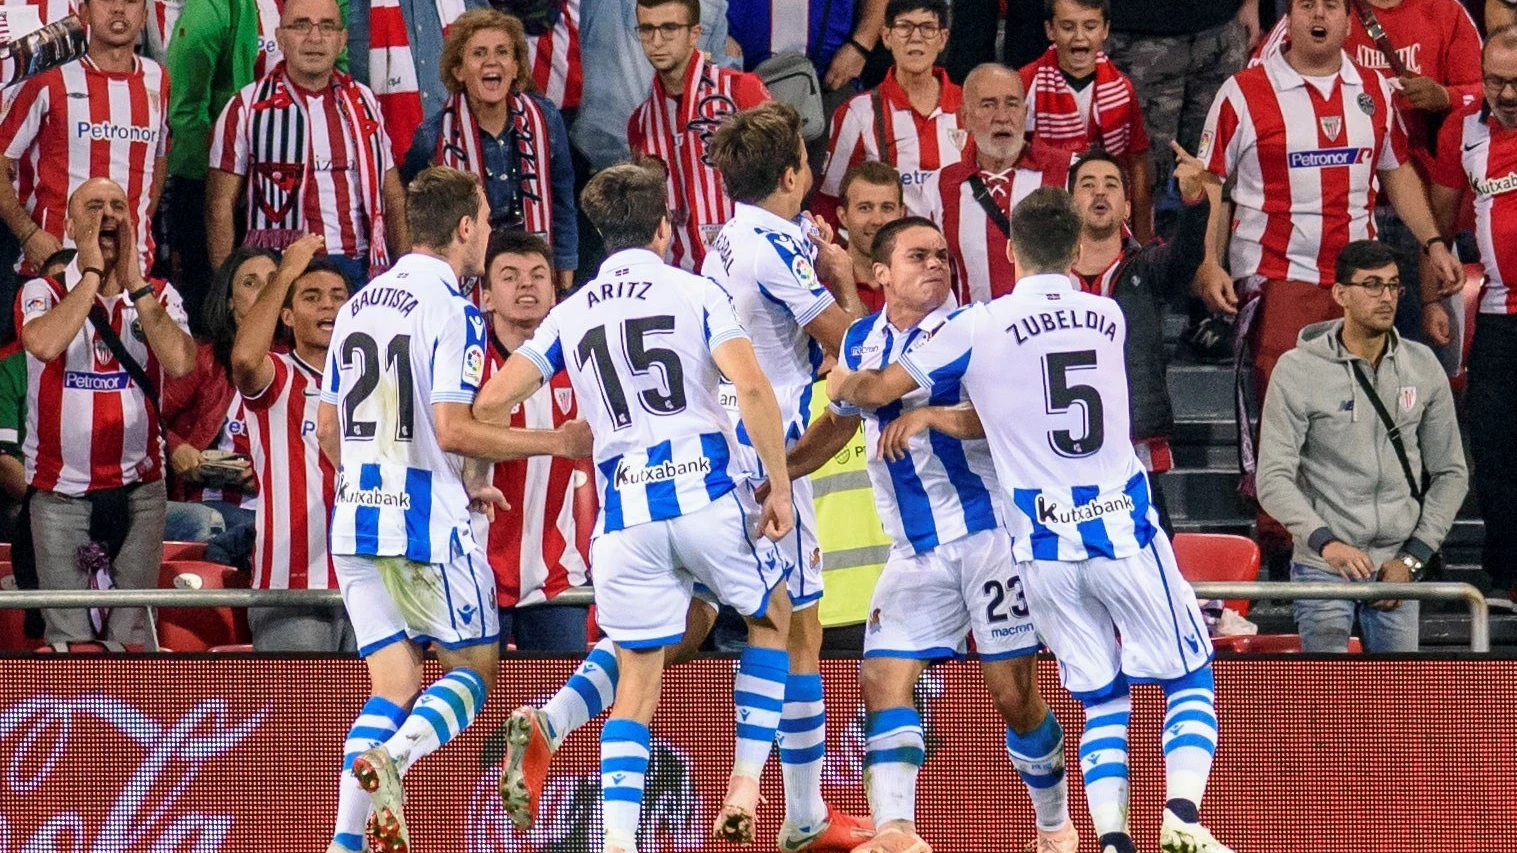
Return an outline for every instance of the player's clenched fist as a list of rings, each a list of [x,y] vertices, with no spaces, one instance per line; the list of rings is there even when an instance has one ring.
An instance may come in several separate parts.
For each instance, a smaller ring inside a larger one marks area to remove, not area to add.
[[[793,530],[795,522],[795,515],[788,488],[780,490],[771,489],[763,504],[759,524],[759,534],[770,540],[778,542]]]
[[[558,430],[561,442],[561,448],[555,455],[566,458],[584,458],[591,455],[593,448],[593,437],[589,424],[585,419],[579,418],[564,423]]]

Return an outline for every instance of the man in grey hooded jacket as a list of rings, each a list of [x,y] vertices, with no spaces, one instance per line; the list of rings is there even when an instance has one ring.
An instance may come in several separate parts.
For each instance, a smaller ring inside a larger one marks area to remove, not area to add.
[[[1293,581],[1415,581],[1448,532],[1469,485],[1450,385],[1435,355],[1425,345],[1401,339],[1393,329],[1401,289],[1395,255],[1387,246],[1370,240],[1348,243],[1337,259],[1333,298],[1344,310],[1344,319],[1311,325],[1301,331],[1297,346],[1278,361],[1262,413],[1257,482],[1260,505],[1290,531],[1294,542]],[[1417,651],[1419,638],[1418,603],[1386,600],[1361,605],[1350,601],[1299,601],[1294,612],[1304,652],[1344,652],[1357,614],[1367,650],[1375,652]],[[1420,500],[1384,423],[1355,372],[1361,372],[1398,428],[1410,471],[1422,479]]]

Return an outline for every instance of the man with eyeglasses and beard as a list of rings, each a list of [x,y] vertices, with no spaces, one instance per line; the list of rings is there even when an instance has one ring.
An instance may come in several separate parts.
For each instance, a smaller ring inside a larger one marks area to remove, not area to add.
[[[1300,582],[1412,582],[1419,579],[1449,530],[1469,484],[1450,386],[1439,361],[1427,346],[1401,338],[1393,328],[1402,287],[1394,253],[1385,243],[1352,241],[1338,254],[1331,296],[1344,318],[1306,326],[1295,348],[1281,356],[1265,398],[1261,424],[1257,483],[1261,506],[1290,532],[1294,546],[1290,578]],[[1357,617],[1368,652],[1416,652],[1419,644],[1419,602],[1387,599],[1360,603],[1351,601],[1297,601],[1294,612],[1304,652],[1345,652]]]

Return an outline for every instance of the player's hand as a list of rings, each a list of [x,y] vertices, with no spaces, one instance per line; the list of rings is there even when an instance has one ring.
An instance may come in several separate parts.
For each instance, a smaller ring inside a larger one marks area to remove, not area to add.
[[[775,542],[780,541],[794,529],[795,517],[789,488],[777,491],[771,490],[763,504],[759,524],[759,535]]]
[[[1429,343],[1435,346],[1444,346],[1452,342],[1451,321],[1447,310],[1441,301],[1434,301],[1423,304],[1422,325],[1423,331]]]
[[[497,508],[508,511],[511,507],[500,490],[491,484],[475,484],[467,487],[467,492],[470,499],[469,511],[480,513],[493,522]]]
[[[137,247],[136,228],[129,216],[120,218],[116,222],[117,255],[115,269],[117,279],[128,292],[138,289],[143,283],[143,272],[142,259]]]
[[[1392,558],[1381,564],[1375,580],[1388,583],[1412,583],[1411,571],[1401,560]],[[1369,602],[1369,606],[1378,610],[1392,610],[1400,606],[1401,601],[1388,599]]]
[[[1220,179],[1206,167],[1204,163],[1188,152],[1178,142],[1171,140],[1170,146],[1176,157],[1176,166],[1174,172],[1183,199],[1190,201],[1198,200],[1208,184],[1220,184]]]
[[[840,361],[827,373],[826,382],[826,392],[829,400],[833,402],[845,402],[840,396],[844,384],[848,377],[854,372],[850,370]]]
[[[1193,284],[1193,289],[1196,295],[1201,298],[1210,311],[1231,315],[1238,314],[1238,299],[1231,277],[1228,272],[1216,263],[1203,263],[1197,272]]]
[[[807,212],[802,215],[807,217],[815,227],[815,231],[808,231],[809,237],[818,250],[817,267],[818,275],[824,283],[833,286],[852,282],[853,274],[853,263],[847,249],[835,242],[833,228],[825,221]]]
[[[316,254],[325,248],[325,237],[314,234],[304,234],[286,247],[282,253],[275,280],[287,285],[303,274]]]
[[[561,450],[554,455],[561,457],[575,459],[589,457],[593,450],[593,435],[587,421],[583,417],[565,422],[557,431],[561,440]]]
[[[1336,541],[1328,544],[1322,551],[1323,559],[1346,580],[1350,581],[1371,579],[1375,573],[1375,567],[1370,557],[1363,551],[1341,542]]]
[[[44,229],[38,228],[23,245],[25,257],[31,267],[40,274],[48,258],[61,249],[61,242],[55,237]],[[81,260],[80,267],[89,266]],[[79,257],[83,258],[84,254],[81,249]],[[99,250],[96,244],[96,251],[97,257]],[[95,266],[98,266],[98,258]]]
[[[850,42],[846,42],[835,51],[831,62],[823,80],[824,91],[835,91],[842,88],[861,75],[868,57],[856,46]]]
[[[74,238],[77,246],[76,264],[81,271],[90,268],[103,269],[103,253],[99,244],[99,239],[102,216],[102,212],[98,210],[86,210],[80,218],[75,220]],[[47,256],[43,256],[39,262],[38,270],[41,271],[40,263],[45,261]],[[104,282],[100,281],[97,285],[103,286]]]
[[[172,471],[179,477],[187,480],[194,481],[198,479],[198,470],[202,462],[201,452],[192,445],[185,443],[178,446],[171,451],[169,460]]]
[[[1438,113],[1445,112],[1450,108],[1451,102],[1449,90],[1429,77],[1409,74],[1398,78],[1402,92],[1411,106],[1420,110]]]
[[[1426,256],[1428,264],[1432,270],[1437,284],[1437,294],[1439,298],[1450,296],[1460,292],[1465,282],[1465,272],[1463,266],[1448,248],[1441,243],[1435,243],[1429,249]]]
[[[889,462],[894,462],[907,456],[910,439],[914,436],[930,427],[931,413],[927,408],[919,408],[907,412],[889,423],[880,433],[878,444],[879,458]]]

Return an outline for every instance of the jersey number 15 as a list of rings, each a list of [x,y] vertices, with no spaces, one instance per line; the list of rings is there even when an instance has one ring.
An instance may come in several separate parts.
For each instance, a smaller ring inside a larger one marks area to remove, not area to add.
[[[647,337],[674,334],[675,318],[669,315],[629,318],[623,321],[621,332],[621,360],[632,377],[645,376],[658,367],[662,375],[662,387],[653,387],[638,393],[637,397],[643,409],[656,417],[677,414],[686,408],[683,368],[677,353],[671,349],[648,345]],[[605,324],[586,330],[575,351],[577,366],[582,372],[589,366],[596,374],[602,402],[610,417],[613,429],[619,430],[632,425],[629,401],[620,379]]]

